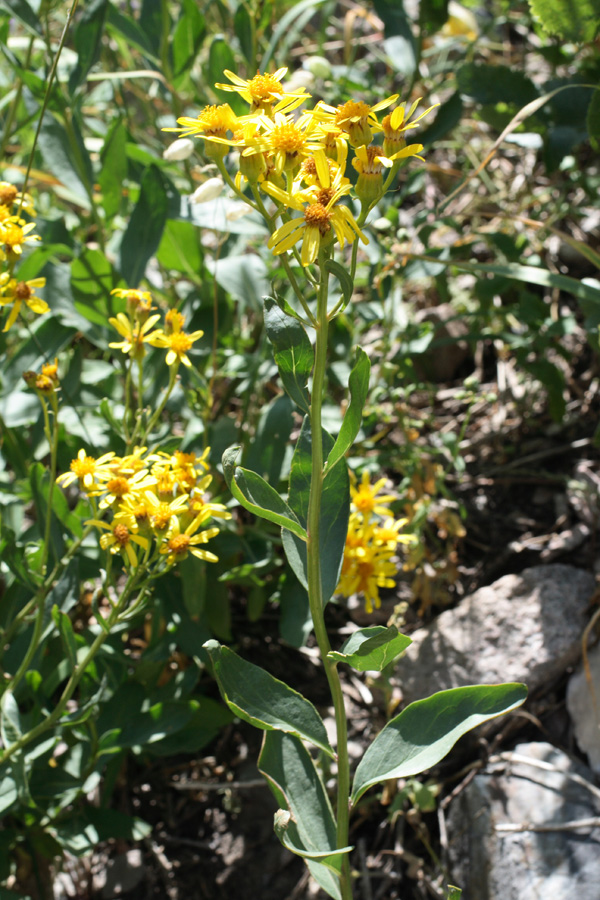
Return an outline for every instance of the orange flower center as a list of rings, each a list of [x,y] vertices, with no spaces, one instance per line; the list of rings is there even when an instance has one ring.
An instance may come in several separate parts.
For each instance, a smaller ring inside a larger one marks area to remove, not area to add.
[[[248,90],[254,102],[260,103],[281,95],[283,92],[282,84],[272,75],[268,74],[261,75],[258,71],[256,75],[248,82]]]
[[[156,530],[161,531],[165,530],[168,527],[172,514],[167,504],[161,503],[157,509],[153,514],[152,519],[153,526]]]
[[[17,194],[17,188],[11,185],[5,183],[0,186],[0,205],[12,206],[16,200]]]
[[[119,476],[111,479],[107,482],[106,488],[108,492],[120,498],[130,491],[130,487],[126,478]]]
[[[306,207],[304,214],[305,221],[308,226],[318,227],[321,235],[323,236],[329,232],[331,228],[330,220],[331,214],[322,203],[316,202]]]
[[[336,124],[340,125],[352,119],[366,121],[370,112],[370,107],[364,101],[350,101],[338,106],[336,114]]]
[[[170,338],[170,347],[176,354],[180,356],[186,353],[192,346],[192,341],[188,335],[182,332],[175,332]]]
[[[176,310],[170,309],[165,315],[165,324],[168,330],[178,332],[184,327],[185,316]]]
[[[271,136],[271,142],[274,150],[280,150],[290,154],[294,154],[301,150],[305,143],[305,138],[298,126],[293,123],[283,123],[285,124],[275,126],[272,131]]]
[[[113,529],[113,535],[117,544],[122,547],[124,547],[128,544],[130,537],[129,531],[124,524],[118,523]]]
[[[20,300],[28,300],[32,294],[32,290],[29,285],[25,282],[18,282],[15,288],[15,297]]]
[[[93,475],[95,471],[96,465],[95,459],[89,456],[85,456],[83,460],[78,458],[73,460],[70,465],[71,470],[81,479],[86,475],[90,474]]]
[[[217,106],[207,106],[198,117],[199,122],[201,125],[205,134],[220,137],[225,137],[227,130],[233,125],[233,114],[231,109],[227,104]]]
[[[177,555],[183,555],[188,549],[190,542],[190,537],[186,534],[181,534],[175,536],[169,540],[168,545],[170,551]]]

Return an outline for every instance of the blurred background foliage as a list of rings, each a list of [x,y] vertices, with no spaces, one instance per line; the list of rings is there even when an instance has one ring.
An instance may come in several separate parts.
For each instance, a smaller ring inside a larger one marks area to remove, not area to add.
[[[219,472],[222,451],[236,441],[243,447],[243,462],[280,488],[288,475],[297,418],[281,390],[262,321],[262,298],[273,290],[286,295],[286,274],[266,248],[266,228],[254,215],[238,216],[239,203],[225,194],[204,204],[191,203],[190,194],[215,172],[199,144],[185,163],[163,158],[170,138],[161,130],[211,104],[237,100],[214,88],[227,68],[245,77],[281,66],[314,97],[335,105],[356,98],[372,103],[398,90],[401,100],[440,104],[417,134],[427,162],[411,161],[397,189],[382,199],[366,230],[371,241],[360,257],[354,300],[332,329],[326,427],[338,429],[354,344],[367,348],[373,367],[368,407],[350,467],[389,476],[398,495],[395,513],[407,516],[418,541],[402,561],[403,599],[421,615],[450,601],[469,520],[452,489],[468,466],[464,440],[474,416],[491,415],[492,431],[501,417],[496,389],[524,419],[571,426],[572,373],[596,367],[600,305],[597,196],[599,187],[600,59],[595,42],[599,14],[595,0],[566,2],[472,3],[324,0],[241,2],[93,0],[75,8],[55,0],[0,0],[0,131],[2,179],[22,186],[37,127],[41,123],[27,188],[35,198],[41,242],[25,255],[19,278],[45,277],[50,313],[0,333],[0,509],[1,513],[0,624],[6,631],[25,602],[42,537],[38,522],[48,448],[37,398],[25,386],[21,374],[57,357],[61,374],[59,464],[63,472],[82,446],[92,455],[122,450],[124,357],[107,348],[115,336],[107,322],[125,303],[109,294],[114,287],[146,287],[162,309],[176,307],[186,315],[186,328],[205,332],[164,412],[159,438],[163,449],[201,452],[210,445],[216,499],[229,503]],[[43,881],[43,862],[65,848],[80,854],[108,835],[138,837],[148,832],[143,822],[110,809],[111,793],[133,754],[144,760],[201,749],[230,718],[216,701],[200,646],[210,636],[238,644],[255,623],[297,648],[308,638],[306,598],[284,566],[277,528],[239,512],[212,542],[220,563],[208,566],[192,558],[158,584],[150,613],[111,636],[78,700],[80,710],[59,750],[51,740],[31,751],[27,784],[19,795],[0,790],[0,805],[8,823],[0,833],[0,881],[14,875],[17,860],[22,885]],[[95,538],[88,540],[49,600],[70,617],[77,646],[86,646],[95,627],[91,602],[101,556]],[[22,683],[20,700],[34,720],[67,675],[62,638],[49,627],[34,673]],[[151,407],[169,379],[159,350],[149,350],[145,399]],[[73,490],[54,500],[59,542],[82,510]],[[3,672],[12,672],[30,638],[26,628],[3,651]],[[434,397],[451,390],[451,416],[436,416]],[[45,91],[62,32],[69,27],[51,91]],[[81,801],[99,790],[99,808]]]

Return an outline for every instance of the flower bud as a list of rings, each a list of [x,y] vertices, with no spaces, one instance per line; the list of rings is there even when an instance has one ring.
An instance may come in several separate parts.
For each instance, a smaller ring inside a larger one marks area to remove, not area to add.
[[[195,149],[193,141],[188,138],[181,138],[176,140],[163,151],[163,158],[169,161],[179,161],[189,158]]]
[[[307,70],[316,78],[323,79],[323,80],[331,78],[332,74],[332,70],[330,62],[325,58],[321,56],[310,56],[303,63],[303,68]]]
[[[221,193],[224,187],[224,183],[220,177],[215,176],[208,179],[197,188],[191,196],[191,201],[196,204],[200,204],[208,202],[217,198]]]

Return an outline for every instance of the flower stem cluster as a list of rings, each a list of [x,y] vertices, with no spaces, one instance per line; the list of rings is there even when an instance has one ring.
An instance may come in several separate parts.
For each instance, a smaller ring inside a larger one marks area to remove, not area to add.
[[[36,294],[36,289],[45,286],[46,279],[42,277],[27,280],[19,279],[17,270],[25,245],[41,240],[39,236],[32,233],[35,228],[35,223],[24,219],[21,214],[24,210],[30,217],[36,217],[31,195],[20,193],[14,185],[0,180],[0,268],[0,308],[10,310],[2,331],[7,332],[15,323],[24,305],[36,314],[42,314],[50,310],[47,303]]]
[[[337,593],[349,597],[356,594],[364,594],[366,611],[370,613],[381,605],[379,588],[394,588],[398,567],[395,560],[398,544],[412,544],[415,536],[400,531],[408,522],[407,518],[395,519],[388,505],[397,498],[393,495],[379,495],[385,483],[385,478],[371,484],[366,470],[359,484],[353,483],[351,487],[352,508]]]
[[[273,74],[259,74],[247,80],[227,70],[225,74],[231,83],[215,85],[218,89],[239,94],[250,106],[247,115],[236,116],[229,104],[206,107],[196,118],[184,117],[177,119],[178,127],[163,129],[180,133],[183,137],[198,136],[205,140],[205,155],[215,161],[224,179],[239,196],[264,215],[271,230],[270,248],[276,255],[296,250],[295,245],[301,241],[300,264],[305,267],[316,261],[322,249],[328,251],[337,242],[341,248],[357,239],[368,242],[361,229],[370,210],[390,186],[402,163],[411,157],[418,157],[424,145],[417,143],[407,144],[406,136],[433,107],[414,117],[420,98],[407,109],[398,105],[379,122],[378,113],[394,105],[399,96],[395,94],[371,106],[364,102],[352,100],[335,107],[320,102],[297,117],[293,112],[310,97],[303,87],[286,91],[282,81],[288,69],[282,67]],[[224,158],[230,148],[239,151],[239,169],[233,181],[225,168]],[[347,197],[359,199],[362,206],[358,219],[343,201]],[[352,164],[360,174],[355,188],[346,175],[351,151]],[[272,215],[265,208],[261,191],[277,203]],[[242,189],[250,184],[254,201],[245,196]],[[381,134],[384,143],[375,144]]]

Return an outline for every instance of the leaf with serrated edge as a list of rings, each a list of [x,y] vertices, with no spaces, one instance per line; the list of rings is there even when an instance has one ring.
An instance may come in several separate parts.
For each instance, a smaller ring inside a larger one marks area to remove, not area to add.
[[[329,743],[323,722],[314,706],[299,693],[261,668],[246,661],[216,641],[210,639],[203,647],[208,651],[221,692],[229,708],[242,719],[263,730],[276,730],[292,734],[309,741],[333,758],[334,753]]]
[[[326,656],[337,662],[343,662],[360,671],[382,671],[385,666],[394,661],[412,642],[408,636],[399,633],[395,626],[369,626],[353,633],[338,651],[330,651]]]
[[[413,776],[430,768],[444,758],[460,737],[476,726],[521,706],[527,695],[527,687],[521,683],[467,686],[443,691],[411,704],[387,724],[368,748],[356,770],[351,802],[355,804],[365,791],[373,785],[388,779]]]

